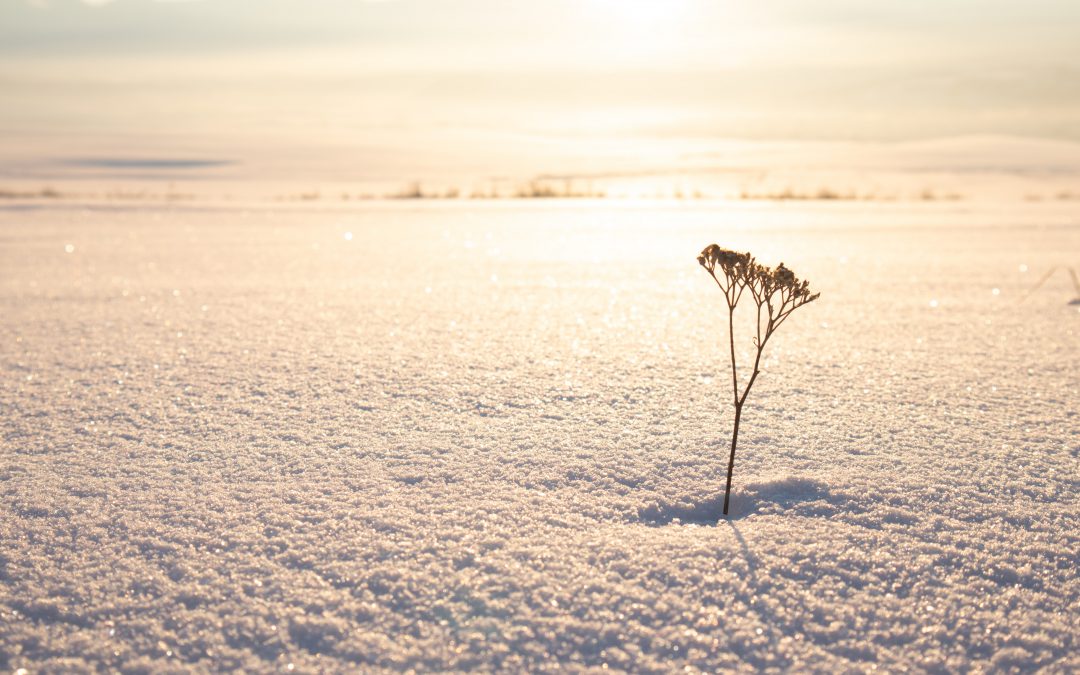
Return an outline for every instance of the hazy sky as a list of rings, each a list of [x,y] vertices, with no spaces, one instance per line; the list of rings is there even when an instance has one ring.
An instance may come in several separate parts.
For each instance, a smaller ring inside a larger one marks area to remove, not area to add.
[[[616,157],[620,147],[677,154],[705,139],[792,139],[895,140],[996,133],[1080,141],[1080,3],[1075,0],[785,0],[753,3],[698,0],[385,0],[0,0],[0,131],[9,141],[8,163],[36,154],[93,153],[214,154],[260,161],[287,155],[299,171],[319,165],[326,152],[347,152],[374,172],[402,175],[453,165],[480,172],[498,170],[510,158],[532,158],[541,170],[595,156]]]

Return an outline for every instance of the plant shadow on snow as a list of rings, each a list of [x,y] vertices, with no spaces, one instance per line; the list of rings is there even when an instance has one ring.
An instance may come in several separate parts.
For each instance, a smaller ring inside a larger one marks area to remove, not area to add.
[[[757,514],[780,514],[798,509],[799,515],[826,515],[834,511],[830,503],[830,492],[823,481],[790,476],[752,482],[733,492],[728,516],[723,515],[724,492],[719,491],[714,495],[700,500],[682,499],[675,501],[657,502],[638,511],[638,522],[651,526],[686,525],[713,525]]]

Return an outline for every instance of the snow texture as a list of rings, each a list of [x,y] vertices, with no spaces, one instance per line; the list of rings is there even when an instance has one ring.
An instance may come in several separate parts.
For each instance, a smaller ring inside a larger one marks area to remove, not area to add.
[[[1023,303],[1022,294],[1052,265],[1077,264],[1080,224],[1074,204],[984,208],[959,205],[445,205],[373,203],[353,210],[320,209],[4,207],[0,226],[0,670],[42,672],[449,670],[811,671],[1078,671],[1080,317],[1067,276],[1057,275]],[[744,413],[730,519],[719,518],[732,412],[720,295],[694,258],[713,241],[791,266],[823,295],[782,327]]]

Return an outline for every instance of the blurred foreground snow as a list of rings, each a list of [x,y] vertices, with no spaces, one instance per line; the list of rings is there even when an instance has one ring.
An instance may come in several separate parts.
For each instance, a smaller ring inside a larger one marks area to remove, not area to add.
[[[743,670],[1077,670],[1080,409],[1080,317],[1063,274],[1021,305],[1016,302],[1046,268],[1080,262],[1080,218],[1072,205],[1024,205],[999,209],[959,205],[588,205],[369,204],[362,211],[6,207],[0,219],[0,669],[63,672],[105,669],[285,670],[582,668]],[[747,408],[736,466],[732,519],[719,522],[730,418],[720,296],[693,258],[710,241],[789,264],[824,294],[779,334]]]

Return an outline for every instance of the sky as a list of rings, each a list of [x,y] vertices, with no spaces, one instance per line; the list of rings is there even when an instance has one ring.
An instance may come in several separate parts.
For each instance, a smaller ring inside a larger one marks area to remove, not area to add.
[[[344,171],[359,181],[452,175],[481,176],[603,172],[670,166],[686,156],[734,142],[889,143],[960,137],[1018,137],[1071,143],[1080,141],[1080,7],[1074,0],[983,1],[955,0],[777,0],[757,3],[708,0],[382,0],[0,0],[0,132],[9,142],[0,156],[0,176],[46,176],[58,166],[86,169],[85,158],[163,157],[241,165],[278,178],[335,176]]]

